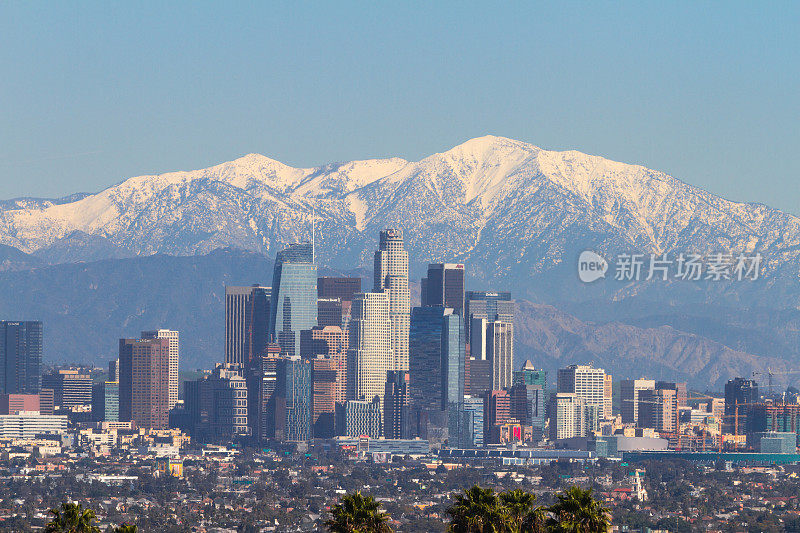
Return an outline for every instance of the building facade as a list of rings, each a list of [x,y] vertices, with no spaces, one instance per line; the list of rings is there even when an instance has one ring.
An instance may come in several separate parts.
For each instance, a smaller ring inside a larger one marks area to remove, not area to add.
[[[621,415],[623,423],[639,424],[640,398],[642,391],[650,390],[651,391],[655,390],[655,380],[645,379],[635,379],[633,380],[621,380],[620,385]]]
[[[421,306],[438,306],[453,309],[454,313],[460,316],[464,316],[465,272],[463,264],[450,263],[428,264],[427,277],[422,279],[421,286]]]
[[[349,335],[349,347],[347,359],[348,379],[352,376],[353,382],[353,398],[370,401],[377,396],[382,403],[385,386],[387,371],[394,370],[395,360],[392,349],[392,324],[389,311],[389,296],[387,292],[378,293],[361,293],[356,295],[353,301]]]
[[[119,346],[120,374],[119,390],[120,394],[119,403],[120,421],[124,422],[131,421],[135,422],[137,427],[149,429],[164,429],[168,427],[169,400],[169,339],[120,339]]]
[[[408,370],[410,314],[409,263],[408,252],[404,249],[403,231],[399,229],[388,229],[380,231],[379,242],[379,249],[375,252],[374,261],[374,293],[380,293],[386,291],[389,299],[389,314],[391,326],[391,346],[393,362],[389,370]]]
[[[357,437],[365,436],[371,438],[379,438],[381,435],[381,407],[380,403],[377,399],[372,401],[362,400],[350,400],[346,402],[344,409],[345,413],[344,418],[344,436]]]
[[[273,273],[272,298],[269,329],[271,342],[276,342],[280,345],[282,354],[289,356],[299,355],[300,332],[317,326],[317,268],[314,262],[313,244],[308,243],[291,245],[277,254]]]
[[[551,396],[549,411],[550,421],[550,428],[549,439],[554,440],[567,439],[577,437],[583,437],[587,436],[587,425],[586,402],[584,398],[574,393],[564,393],[560,392]]]
[[[587,365],[573,365],[558,370],[557,392],[562,393],[573,393],[584,400],[586,407],[596,414],[597,419],[602,419],[606,417],[605,411],[607,406],[606,395],[606,374],[604,370]],[[597,426],[596,421],[591,426]]]
[[[77,370],[67,370],[65,369],[53,374],[48,374],[42,377],[42,387],[54,390],[54,401],[56,406],[67,409],[80,406],[89,406],[92,402],[92,379],[90,375],[84,374]]]
[[[169,340],[169,408],[174,407],[178,403],[179,385],[179,359],[180,349],[179,332],[174,330],[164,329],[145,331],[141,333],[141,339],[152,339],[161,338]]]
[[[347,356],[349,345],[349,338],[348,331],[343,329],[339,326],[318,326],[308,330],[301,331],[300,341],[300,356],[306,358],[314,358],[319,355],[324,355],[332,359],[336,369],[335,396],[334,401],[341,404],[348,399],[348,394],[353,397],[354,384],[352,379],[348,380]]]
[[[38,394],[41,387],[42,336],[42,323],[38,321],[0,321],[0,394]]]
[[[409,397],[410,379],[408,371],[388,371],[387,376],[384,395],[384,407],[383,414],[384,428],[383,435],[389,439],[402,439],[410,437],[410,428]]]
[[[309,441],[312,437],[312,393],[313,389],[312,374],[312,362],[299,356],[289,356],[281,359],[278,363],[278,372],[275,432],[278,440],[286,442]]]

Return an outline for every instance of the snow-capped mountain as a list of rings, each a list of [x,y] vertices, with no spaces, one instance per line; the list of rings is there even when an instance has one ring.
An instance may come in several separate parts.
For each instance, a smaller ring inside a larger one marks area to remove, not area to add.
[[[0,242],[46,258],[54,246],[62,258],[70,242],[104,242],[109,253],[194,255],[227,246],[263,252],[272,256],[287,243],[310,239],[314,221],[319,261],[334,267],[368,266],[380,228],[403,227],[413,263],[464,261],[475,280],[510,283],[534,296],[543,292],[567,299],[576,286],[575,263],[580,251],[589,248],[604,254],[631,251],[662,254],[682,251],[763,253],[764,277],[760,285],[737,288],[736,293],[757,293],[774,303],[775,294],[787,305],[796,305],[800,247],[800,219],[763,205],[731,202],[657,171],[572,151],[551,151],[503,137],[485,136],[413,163],[397,158],[337,163],[315,168],[294,168],[256,153],[206,169],[130,178],[97,194],[75,195],[73,201],[16,200],[0,203]],[[604,290],[620,295],[650,287],[606,284]],[[678,291],[697,291],[697,285],[686,285]],[[552,279],[569,280],[555,287]]]

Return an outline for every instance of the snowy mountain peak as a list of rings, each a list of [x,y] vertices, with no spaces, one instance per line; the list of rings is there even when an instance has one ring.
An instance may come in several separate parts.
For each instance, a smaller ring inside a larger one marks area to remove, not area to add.
[[[101,192],[61,202],[0,203],[0,242],[30,252],[79,241],[66,239],[77,231],[107,240],[113,247],[137,254],[196,254],[228,246],[275,254],[282,244],[309,238],[312,220],[316,220],[319,256],[331,266],[352,267],[354,263],[368,264],[376,233],[384,227],[404,227],[413,260],[420,263],[454,260],[470,263],[475,279],[507,276],[523,280],[569,263],[576,249],[592,248],[601,252],[625,249],[659,254],[670,250],[721,251],[758,251],[783,263],[797,260],[800,253],[800,223],[796,217],[765,207],[727,201],[657,171],[572,151],[554,152],[516,140],[487,134],[412,163],[400,158],[360,160],[299,169],[255,153],[204,169],[134,177]]]

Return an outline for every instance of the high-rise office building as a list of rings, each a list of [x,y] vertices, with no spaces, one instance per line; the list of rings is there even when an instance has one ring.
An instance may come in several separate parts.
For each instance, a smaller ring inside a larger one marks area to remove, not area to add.
[[[679,382],[657,381],[655,385],[655,389],[666,389],[675,390],[679,408],[687,406],[687,386],[685,382]]]
[[[389,314],[391,326],[391,346],[393,357],[393,363],[389,370],[408,370],[410,314],[409,263],[408,252],[404,249],[403,231],[399,229],[387,229],[380,232],[379,247],[374,256],[374,292],[378,293],[386,291],[389,299]]]
[[[275,432],[277,440],[294,442],[299,441],[309,441],[312,437],[312,362],[299,356],[283,357],[278,363],[278,372]]]
[[[141,339],[152,339],[161,338],[169,340],[169,407],[170,409],[178,403],[179,385],[178,377],[179,373],[179,355],[180,351],[179,342],[179,332],[174,330],[164,329],[145,331],[141,333]]]
[[[384,436],[388,439],[410,438],[409,387],[409,371],[388,371],[385,388],[384,399]]]
[[[514,344],[513,327],[513,323],[498,321],[486,322],[486,359],[491,360],[492,370],[492,390],[499,390],[511,387],[512,383],[513,350]]]
[[[605,411],[607,407],[606,394],[606,374],[604,370],[587,365],[573,365],[558,370],[557,391],[561,393],[573,393],[584,400],[586,407],[598,421],[606,417]],[[597,427],[597,420],[590,424],[590,426]]]
[[[527,385],[538,385],[543,389],[547,389],[547,372],[542,369],[536,369],[532,362],[530,360],[526,360],[518,371],[514,371],[513,374],[512,381],[514,385],[520,384]]]
[[[319,299],[333,298],[337,298],[343,301],[352,301],[356,294],[362,292],[361,289],[362,282],[361,278],[353,277],[318,277],[317,294]]]
[[[278,366],[279,362],[283,357],[279,355],[280,349],[276,344],[268,345],[263,353],[255,358],[255,362],[248,365],[247,372],[248,398],[248,420],[251,430],[251,434],[256,442],[262,442],[266,440],[275,438],[276,398]]]
[[[169,398],[169,339],[120,339],[119,346],[120,373],[119,392],[119,409],[120,421],[134,421],[138,427],[145,428],[163,429],[168,426]]]
[[[338,363],[332,358],[320,355],[312,359],[312,381],[313,385],[312,396],[312,433],[314,438],[332,438],[335,434],[335,403],[337,372]]]
[[[362,282],[361,278],[351,277],[320,277],[318,280],[318,299],[339,299],[341,307],[342,321],[338,324],[332,324],[345,327],[349,320],[351,313],[352,300],[356,294],[362,292]],[[318,325],[326,325],[332,318],[318,319]]]
[[[349,345],[348,331],[338,326],[319,326],[301,332],[300,355],[305,358],[314,358],[319,355],[324,355],[332,359],[336,372],[335,391],[334,402],[343,403],[348,398],[348,394],[353,395],[354,384],[347,371],[347,353]]]
[[[421,306],[439,306],[453,309],[454,314],[464,315],[465,273],[464,264],[450,263],[428,264],[427,277],[422,279],[421,288]]]
[[[506,390],[493,390],[486,393],[484,397],[484,442],[493,443],[492,436],[495,432],[495,427],[503,424],[510,420],[511,416],[511,400],[510,391]]]
[[[273,276],[271,314],[269,328],[271,341],[280,344],[282,354],[289,356],[299,355],[300,332],[317,326],[317,269],[314,259],[313,245],[309,243],[291,245],[277,254]]]
[[[341,327],[343,324],[343,303],[341,299],[337,298],[327,298],[325,299],[318,299],[318,326],[337,326]]]
[[[186,381],[184,385],[184,402],[188,421],[186,430],[196,439],[208,442],[227,442],[233,439],[244,438],[250,434],[248,400],[248,390],[245,378],[241,374],[243,369],[242,365],[223,363],[217,365],[210,375],[206,375],[194,381]]]
[[[270,317],[272,288],[254,285],[251,290],[249,310],[246,319],[246,324],[248,345],[247,350],[249,364],[256,360],[259,356],[263,354],[267,348],[269,341],[268,330]]]
[[[475,291],[466,291],[464,307],[465,311],[465,322],[467,325],[467,338],[471,340],[471,320],[474,318],[481,318],[491,321],[514,322],[515,301],[511,299],[511,292]]]
[[[467,421],[462,435],[468,438],[461,441],[461,447],[466,448],[475,448],[482,447],[484,443],[484,399],[480,397],[465,396],[463,410]]]
[[[347,401],[344,407],[344,435],[354,437],[366,436],[370,438],[379,438],[381,435],[381,407],[380,402],[377,398],[372,401],[362,400],[351,400]]]
[[[108,381],[113,382],[119,382],[119,358],[109,361],[108,370]]]
[[[243,364],[246,360],[248,342],[247,337],[247,314],[251,304],[252,286],[225,286],[225,363],[230,364]]]
[[[410,384],[410,404],[415,409],[432,409],[445,410],[452,406],[456,408],[463,401],[464,391],[464,338],[463,323],[460,316],[453,313],[452,309],[440,307],[415,307],[412,311],[411,323],[409,364]]]
[[[673,389],[646,389],[639,392],[641,400],[638,410],[638,419],[640,427],[651,428],[659,431],[668,432],[673,432],[677,430],[677,392]]]
[[[675,395],[674,399],[675,405],[673,406],[674,412],[674,420],[672,423],[675,429],[679,428],[680,409],[687,406],[687,388],[685,382],[677,382],[657,381],[655,385],[655,390],[671,390],[675,391]]]
[[[390,306],[388,292],[360,293],[354,297],[352,309],[352,319],[350,323],[347,369],[348,379],[352,376],[353,384],[353,398],[370,401],[377,396],[382,403],[387,372],[394,369],[395,360],[392,349],[392,324],[389,311]]]
[[[532,427],[532,435],[534,439],[540,440],[543,435],[546,419],[545,391],[541,385],[518,383],[511,387],[510,391],[511,401],[511,417],[517,420],[520,424]]]
[[[724,430],[728,433],[733,433],[737,431],[737,425],[741,428],[743,424],[736,418],[741,418],[742,414],[745,410],[746,404],[751,404],[758,403],[760,399],[758,385],[755,380],[737,377],[728,381],[725,386],[724,419]]]
[[[0,321],[0,394],[38,394],[41,387],[42,325],[41,321]]]
[[[92,390],[92,421],[119,421],[119,383],[107,381],[93,385]]]
[[[0,394],[0,415],[17,415],[21,412],[40,412],[40,396],[37,394]]]
[[[623,423],[630,423],[639,425],[639,416],[642,397],[641,396],[642,391],[651,390],[655,390],[655,381],[648,379],[636,379],[634,380],[621,380],[620,385],[621,415]]]
[[[549,430],[550,428],[549,439],[556,440],[587,436],[587,429],[586,424],[587,420],[586,407],[586,402],[584,398],[574,393],[564,393],[560,392],[551,396],[549,410],[550,423]]]
[[[249,435],[248,414],[248,398],[246,381],[242,375],[243,369],[242,365],[218,364],[210,376],[209,381],[211,392],[211,433],[216,441],[222,441]]]
[[[272,288],[255,285],[251,286],[226,286],[225,291],[225,363],[230,364],[246,364],[252,359],[263,352],[268,342]]]
[[[56,373],[48,374],[42,377],[42,388],[53,389],[55,405],[67,409],[80,406],[87,406],[91,405],[92,399],[92,379],[90,375],[84,374],[77,370],[60,370]]]
[[[741,405],[751,403],[757,403],[759,400],[758,383],[754,380],[737,377],[728,381],[725,386],[725,415],[730,416],[735,414],[736,404]]]
[[[45,415],[54,415],[55,407],[54,397],[54,393],[53,389],[42,388],[39,394],[40,414]]]

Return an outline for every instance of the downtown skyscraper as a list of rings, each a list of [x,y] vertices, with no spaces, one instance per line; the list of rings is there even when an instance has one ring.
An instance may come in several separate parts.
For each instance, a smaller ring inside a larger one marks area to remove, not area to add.
[[[0,321],[0,394],[36,394],[40,392],[41,378],[42,343],[42,323],[38,321]]]
[[[277,254],[274,268],[269,328],[270,340],[280,345],[282,354],[290,356],[299,355],[300,331],[310,329],[317,325],[317,268],[314,262],[313,243],[292,244]]]
[[[388,371],[393,370],[395,359],[391,344],[392,324],[389,311],[390,307],[389,297],[386,292],[375,292],[371,293],[360,293],[355,296],[352,306],[352,319],[350,323],[349,338],[350,347],[347,357],[347,365],[348,381],[353,380],[353,399],[371,402],[377,395],[382,403]]]
[[[379,242],[379,249],[375,252],[374,261],[374,293],[387,292],[389,300],[389,317],[391,325],[391,347],[393,354],[393,364],[385,370],[408,370],[409,360],[410,297],[409,286],[409,261],[408,252],[404,249],[403,231],[399,229],[388,229],[380,231]]]
[[[178,401],[179,391],[179,382],[178,378],[179,366],[179,332],[174,330],[163,329],[148,331],[142,331],[141,336],[142,339],[152,339],[163,338],[169,340],[169,407],[170,409],[176,405]]]

